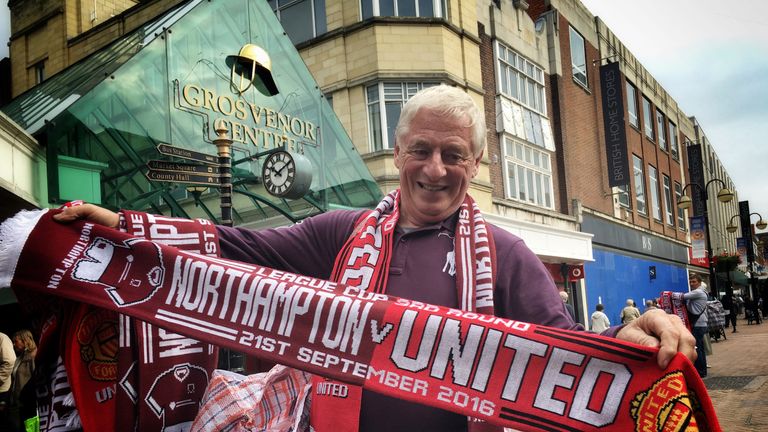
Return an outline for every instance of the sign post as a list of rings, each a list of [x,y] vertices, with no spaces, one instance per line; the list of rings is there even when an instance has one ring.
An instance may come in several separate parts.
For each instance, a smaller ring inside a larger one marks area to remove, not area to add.
[[[233,226],[232,216],[232,191],[231,150],[232,140],[227,137],[228,130],[223,122],[219,121],[215,125],[217,136],[213,141],[217,148],[217,156],[212,155],[166,144],[158,144],[157,149],[160,154],[188,160],[195,162],[175,162],[159,160],[151,160],[146,163],[148,170],[145,175],[150,181],[154,181],[200,185],[211,187],[218,187],[220,191],[221,224],[227,226]]]

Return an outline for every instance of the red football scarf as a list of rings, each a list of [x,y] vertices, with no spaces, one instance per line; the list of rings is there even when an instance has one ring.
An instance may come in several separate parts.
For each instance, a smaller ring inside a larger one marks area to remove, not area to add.
[[[691,326],[685,301],[683,297],[683,293],[679,292],[663,291],[660,296],[659,303],[660,308],[664,310],[666,313],[676,315],[680,318],[688,329],[691,330]]]
[[[7,220],[0,229],[0,285],[46,293],[113,310],[195,338],[402,399],[426,404],[526,431],[669,430],[721,430],[705,388],[689,361],[679,353],[664,371],[655,366],[657,350],[586,333],[561,330],[437,306],[426,305],[277,270],[194,254],[134,238],[107,228],[80,221],[65,226],[54,222],[50,212],[38,212],[39,220],[27,217]],[[132,250],[137,259],[123,280],[142,279],[146,284],[113,283],[125,266],[111,266],[113,256],[101,255],[98,247],[108,241],[116,248]]]
[[[209,377],[217,365],[217,350],[213,346],[151,324],[120,314],[120,352],[118,357],[116,402],[119,415],[115,424],[115,431],[158,430],[188,427],[195,417]],[[217,231],[208,220],[187,220],[124,210],[121,214],[121,230],[131,235],[194,253],[216,256],[219,249]]]
[[[386,196],[377,207],[361,220],[337,256],[331,277],[332,281],[377,293],[385,293],[395,230],[399,217],[400,191],[396,190]],[[467,194],[460,208],[456,225],[454,247],[455,276],[458,304],[462,310],[493,315],[493,290],[496,268],[494,242],[480,210],[472,198]],[[313,379],[314,389],[311,410],[311,425],[316,432],[356,432],[359,428],[360,407],[362,399],[362,386],[349,386],[316,375]],[[344,388],[343,397],[331,389]],[[469,421],[470,427],[477,427],[476,422]]]

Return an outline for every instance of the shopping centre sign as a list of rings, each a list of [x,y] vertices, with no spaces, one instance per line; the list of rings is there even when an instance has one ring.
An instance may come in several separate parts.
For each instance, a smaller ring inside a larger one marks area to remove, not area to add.
[[[304,145],[316,147],[317,143],[318,128],[315,123],[271,108],[246,101],[243,97],[236,95],[219,94],[214,90],[195,84],[185,84],[181,91],[182,110],[190,110],[211,114],[215,117],[214,121],[222,120],[231,134],[230,138],[235,142],[254,146],[259,150],[263,150],[275,148],[285,148],[296,153],[304,153]]]

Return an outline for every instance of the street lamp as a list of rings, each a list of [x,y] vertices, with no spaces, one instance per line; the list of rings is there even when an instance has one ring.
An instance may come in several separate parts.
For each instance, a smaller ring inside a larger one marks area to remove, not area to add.
[[[761,230],[765,230],[768,226],[768,222],[764,220],[760,214],[756,212],[752,212],[749,216],[757,215],[760,218],[755,224],[756,227]],[[730,233],[735,233],[738,229],[738,225],[734,224],[734,219],[740,217],[740,215],[733,215],[730,220],[728,225],[725,229]]]
[[[723,186],[717,193],[717,199],[721,202],[725,203],[730,202],[734,196],[734,192],[727,188],[725,183],[721,179],[713,178],[706,183],[703,187],[697,183],[689,183],[681,191],[682,195],[677,204],[678,208],[685,210],[692,206],[692,200],[689,196],[685,195],[685,190],[690,187],[698,188],[700,197],[704,204],[703,213],[704,226],[706,231],[706,242],[708,265],[709,277],[711,286],[710,291],[717,294],[717,285],[714,264],[712,257],[712,249],[707,206],[708,196],[707,189],[711,183],[717,182]]]

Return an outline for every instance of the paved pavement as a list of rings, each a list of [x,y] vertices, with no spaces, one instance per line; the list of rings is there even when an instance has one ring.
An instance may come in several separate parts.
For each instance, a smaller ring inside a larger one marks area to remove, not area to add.
[[[712,343],[713,355],[707,357],[709,365],[708,376],[704,381],[717,413],[722,429],[727,432],[768,431],[768,320],[758,325],[747,325],[745,319],[739,319],[737,325],[738,333],[731,333],[731,328],[726,331],[727,340]]]

